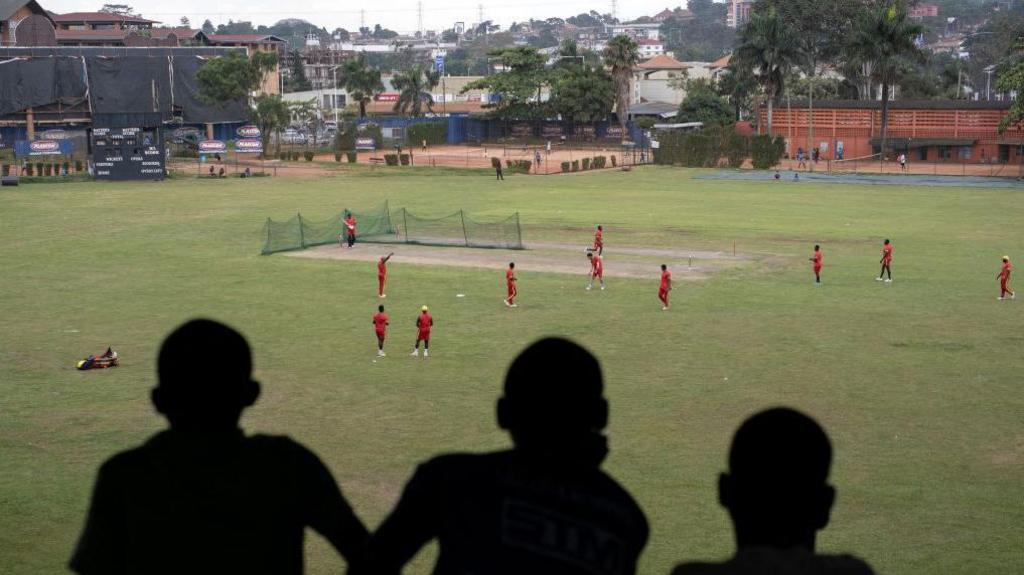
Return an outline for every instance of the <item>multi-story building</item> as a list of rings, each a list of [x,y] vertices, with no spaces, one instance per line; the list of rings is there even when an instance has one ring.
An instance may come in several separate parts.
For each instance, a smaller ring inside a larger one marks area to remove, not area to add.
[[[625,35],[635,40],[643,39],[643,38],[655,40],[660,39],[660,30],[661,24],[657,22],[651,23],[635,23],[615,24],[606,26],[607,33],[612,37],[621,35]]]
[[[938,17],[939,13],[939,6],[932,4],[926,4],[922,3],[910,7],[908,11],[908,17],[919,20],[925,18]]]
[[[641,59],[647,59],[664,54],[665,53],[663,41],[659,40],[654,40],[646,38],[642,38],[637,41],[638,49]]]
[[[726,23],[729,28],[738,28],[748,21],[756,0],[729,0],[726,16]]]

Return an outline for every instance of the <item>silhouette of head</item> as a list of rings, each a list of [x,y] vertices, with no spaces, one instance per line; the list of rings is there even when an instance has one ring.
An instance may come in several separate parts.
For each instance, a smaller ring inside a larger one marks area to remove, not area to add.
[[[428,306],[424,305],[421,308],[421,312],[424,314],[428,313],[429,309]]]
[[[603,231],[603,227],[600,225],[598,225],[596,230]]]
[[[593,257],[593,253],[588,251],[586,255],[587,255],[587,257],[592,259]]]
[[[1004,255],[1002,258],[1002,261],[1007,262],[1009,262],[1010,259],[1008,255]]]
[[[889,239],[885,239],[884,242],[885,246],[886,245],[890,244],[890,240]]]
[[[384,308],[385,309],[383,305],[379,305],[378,308],[379,312],[384,312]]]
[[[608,405],[603,395],[603,375],[597,359],[581,346],[562,338],[544,338],[532,344],[515,359],[509,368],[505,379],[504,392],[497,405],[498,426],[509,431],[517,448],[526,451],[551,454],[593,464],[599,463],[607,453],[606,442],[601,432],[608,423]]]
[[[260,393],[259,384],[251,378],[252,365],[250,348],[242,335],[226,325],[207,319],[193,319],[178,327],[164,340],[158,356],[158,386],[152,390],[151,398],[157,410],[169,420],[172,428],[210,431],[235,429],[243,409],[254,404]]]
[[[729,471],[719,477],[719,500],[732,517],[739,547],[762,545],[783,548],[801,546],[813,551],[816,532],[827,525],[835,496],[835,489],[827,483],[832,454],[830,442],[823,429],[810,417],[790,408],[773,408],[753,415],[744,422],[734,436],[729,455]]]
[[[820,249],[820,245],[815,245],[814,248],[815,251],[819,251]]]
[[[661,264],[661,266],[660,266],[662,271],[667,271],[667,265],[665,264]]]
[[[509,268],[512,269],[516,268],[515,267],[515,263],[514,262],[510,262],[509,264]]]

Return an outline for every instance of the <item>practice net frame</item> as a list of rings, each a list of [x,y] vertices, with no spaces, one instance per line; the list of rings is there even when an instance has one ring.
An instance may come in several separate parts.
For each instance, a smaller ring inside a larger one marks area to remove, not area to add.
[[[447,216],[431,218],[414,215],[404,208],[391,212],[387,203],[387,201],[375,210],[361,212],[345,210],[326,220],[314,221],[299,214],[285,221],[266,220],[263,230],[264,245],[261,251],[263,255],[296,250],[339,242],[345,228],[344,217],[351,212],[357,220],[357,242],[372,243],[403,243],[423,245],[457,246],[485,248],[523,249],[521,230],[518,212],[509,217],[495,221],[477,221],[461,210]]]

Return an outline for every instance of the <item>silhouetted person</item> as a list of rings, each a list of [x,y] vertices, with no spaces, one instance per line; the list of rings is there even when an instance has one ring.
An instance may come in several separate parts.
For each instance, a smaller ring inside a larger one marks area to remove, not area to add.
[[[756,414],[745,421],[735,434],[729,455],[729,472],[720,474],[718,485],[720,504],[728,510],[733,523],[737,546],[736,554],[725,563],[691,563],[678,565],[672,575],[743,575],[752,574],[793,575],[871,574],[872,570],[865,562],[848,555],[815,555],[816,532],[827,527],[835,496],[835,488],[827,483],[832,457],[831,445],[823,429],[809,416],[788,408],[773,408]]]
[[[599,467],[609,451],[603,431],[608,421],[608,404],[604,398],[602,376],[598,361],[586,350],[567,340],[550,338],[537,341],[518,356],[507,371],[503,396],[497,401],[497,424],[512,435],[513,449],[489,453],[442,455],[420,465],[407,485],[399,502],[371,539],[368,561],[374,574],[397,573],[428,541],[438,538],[440,549],[434,574],[538,575],[543,574],[629,574],[635,572],[637,559],[648,538],[648,527],[644,514],[629,494]]]
[[[85,527],[69,566],[80,574],[297,574],[302,572],[304,527],[313,527],[350,561],[360,559],[369,535],[341,494],[330,472],[312,452],[285,436],[245,435],[237,425],[243,410],[256,402],[261,386],[251,378],[251,356],[248,344],[239,333],[220,323],[199,318],[177,328],[165,339],[158,357],[158,384],[150,395],[155,408],[170,422],[170,429],[158,433],[142,445],[111,457],[99,470]]]

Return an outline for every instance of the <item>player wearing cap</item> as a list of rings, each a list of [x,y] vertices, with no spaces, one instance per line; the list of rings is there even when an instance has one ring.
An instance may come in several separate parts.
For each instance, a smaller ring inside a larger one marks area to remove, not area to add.
[[[432,316],[430,315],[428,306],[424,305],[421,309],[421,314],[417,317],[416,324],[418,330],[418,334],[415,346],[411,355],[415,357],[419,357],[419,345],[421,341],[424,343],[424,350],[423,357],[429,357],[429,345],[431,330],[434,323]]]
[[[658,299],[663,303],[662,311],[667,310],[669,306],[669,300],[668,295],[672,288],[671,272],[668,272],[667,265],[663,264],[661,266],[661,276],[660,285],[658,293]]]
[[[1007,299],[1007,294],[1009,295],[1009,299],[1015,299],[1015,293],[1008,286],[1011,276],[1012,268],[1009,256],[1007,255],[1002,258],[1003,263],[1000,273],[996,276],[1000,280],[1001,292],[999,300],[1003,300]]]
[[[517,279],[515,275],[515,262],[510,262],[506,272],[507,296],[504,300],[505,305],[509,307],[518,307],[513,301],[517,295]]]
[[[378,348],[377,357],[385,357],[386,355],[383,350],[387,327],[389,323],[389,316],[385,313],[383,305],[378,305],[378,312],[373,317],[373,323],[378,342]]]
[[[603,280],[603,265],[601,256],[597,255],[590,251],[587,252],[587,257],[590,261],[591,267],[588,284],[586,290],[591,290],[594,278],[598,279],[600,283],[600,289],[604,291],[605,287]]]

